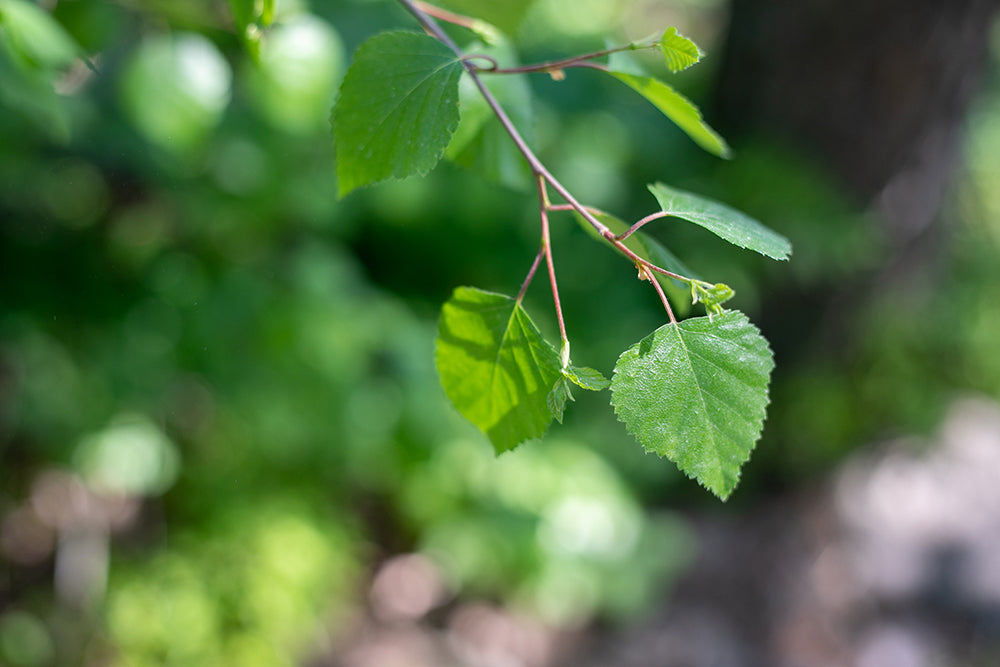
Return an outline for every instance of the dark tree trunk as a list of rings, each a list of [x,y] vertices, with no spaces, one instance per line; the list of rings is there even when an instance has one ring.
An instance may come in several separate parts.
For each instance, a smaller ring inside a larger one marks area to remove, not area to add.
[[[962,125],[987,60],[992,23],[1000,4],[1000,0],[732,0],[731,26],[725,49],[716,105],[719,126],[732,135],[745,130],[777,131],[810,148],[840,177],[848,189],[880,213],[897,251],[922,234],[936,216],[955,167]]]

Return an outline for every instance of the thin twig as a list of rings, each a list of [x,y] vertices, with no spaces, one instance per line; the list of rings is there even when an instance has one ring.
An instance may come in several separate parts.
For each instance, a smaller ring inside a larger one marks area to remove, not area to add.
[[[473,64],[477,72],[494,72],[499,69],[499,65],[496,59],[490,56],[483,54],[469,54],[462,57],[463,62],[470,62],[477,59],[487,60],[491,66],[489,67],[483,67]]]
[[[419,0],[413,0],[413,3],[417,9],[427,15],[449,23],[475,31],[482,22],[475,18],[452,12]]]
[[[516,302],[520,305],[539,265],[545,249],[544,240],[536,255],[527,275],[526,276],[516,297]]]
[[[570,204],[602,235],[610,234],[610,230],[593,216],[546,168],[531,150],[496,99],[477,74],[475,66],[463,61],[463,66],[489,106],[528,164],[534,175],[543,177],[563,199]],[[418,21],[426,31],[453,50],[461,60],[464,54],[451,38],[442,30],[432,18],[418,9],[412,0],[398,0]]]
[[[628,50],[636,50],[646,48],[653,48],[657,44],[642,45],[631,44],[623,46],[611,48],[586,54],[563,59],[509,68],[499,68],[488,72],[499,74],[512,74],[542,72],[549,72],[576,67],[588,67],[606,69],[603,65],[585,62],[591,60],[611,54]]]
[[[610,233],[604,237],[608,240],[621,252],[634,261],[637,265],[641,265],[652,271],[683,282],[690,282],[691,279],[663,268],[637,255],[621,242],[616,239],[614,235]]]
[[[663,211],[659,211],[643,218],[638,221],[624,233],[616,237],[616,240],[623,241],[648,223],[661,218],[669,216],[673,214]]]
[[[549,205],[545,179],[539,175],[536,180],[539,198],[539,203],[542,233],[542,245],[546,260],[561,339],[563,348],[569,344],[558,289],[554,266],[547,209]]]
[[[649,273],[649,267],[644,265],[639,271],[646,273],[645,277],[652,283],[658,294],[672,324],[677,324],[677,321],[667,298],[662,287],[657,279]]]

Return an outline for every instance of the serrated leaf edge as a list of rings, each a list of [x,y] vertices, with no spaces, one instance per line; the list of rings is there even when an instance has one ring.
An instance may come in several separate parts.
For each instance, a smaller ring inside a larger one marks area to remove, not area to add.
[[[671,461],[680,472],[697,483],[724,502],[728,499],[739,485],[742,475],[742,468],[749,460],[763,434],[763,429],[766,418],[766,410],[770,403],[770,378],[764,388],[763,415],[760,419],[754,420],[756,434],[750,447],[746,452],[746,456],[739,460],[732,487],[723,496],[708,486],[693,473],[685,469],[666,455],[649,448],[643,443],[639,433],[625,420],[614,401],[613,377],[618,373],[618,366],[622,358],[646,339],[653,336],[658,331],[667,327],[674,327],[682,343],[683,339],[679,333],[681,323],[668,323],[663,325],[627,348],[616,361],[615,368],[612,374],[611,395],[611,404],[617,419],[625,426],[626,430],[639,444],[645,453],[654,455],[659,458]],[[738,313],[763,341],[772,361],[771,367],[768,371],[768,377],[773,370],[773,352],[767,339],[763,337],[760,331],[744,313],[733,310],[725,313]]]

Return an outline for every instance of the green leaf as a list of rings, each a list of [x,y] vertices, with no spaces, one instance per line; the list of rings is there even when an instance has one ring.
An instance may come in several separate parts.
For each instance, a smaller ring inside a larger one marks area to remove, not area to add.
[[[691,294],[693,303],[702,302],[705,306],[710,318],[714,315],[722,314],[724,310],[721,305],[735,296],[734,290],[728,285],[721,283],[712,284],[701,280],[694,280],[691,284]]]
[[[697,107],[685,97],[663,82],[652,77],[633,74],[612,70],[610,74],[630,87],[644,97],[655,106],[701,147],[711,153],[721,157],[728,158],[731,152],[725,140],[706,123]]]
[[[761,433],[768,399],[769,375],[775,364],[767,342],[743,313],[730,311],[714,318],[701,317],[664,325],[622,354],[617,363],[611,384],[612,403],[618,416],[646,450],[673,460],[682,471],[725,500],[737,485],[741,466],[748,458]]]
[[[550,405],[549,397],[558,382],[563,382],[558,352],[541,335],[529,316],[517,302],[508,296],[460,286],[443,306],[440,320],[436,359],[438,370],[445,393],[459,412],[488,436],[498,454],[514,448],[523,441],[542,436],[559,408],[558,417],[567,397],[556,396],[555,406]]]
[[[554,418],[561,424],[567,400],[574,400],[571,391],[569,383],[565,377],[560,377],[550,392],[547,397],[547,405]]]
[[[449,48],[428,35],[405,32],[391,32],[373,36],[359,47],[342,83],[339,98],[333,112],[333,132],[337,153],[337,168],[340,197],[356,188],[392,178],[401,178],[414,174],[424,174],[437,164],[458,125],[458,83],[464,67]]]
[[[752,250],[776,260],[786,260],[791,253],[791,245],[787,238],[769,229],[756,220],[724,204],[689,193],[671,188],[662,183],[657,183],[649,186],[650,192],[655,196],[664,212],[704,227],[718,236],[740,247]]]
[[[564,377],[580,387],[592,391],[601,391],[611,385],[610,381],[595,369],[587,367],[580,367],[569,365],[563,372]]]
[[[666,30],[658,44],[665,58],[667,67],[673,72],[679,72],[699,62],[703,54],[697,45],[691,40],[678,33],[675,27],[671,27]]]

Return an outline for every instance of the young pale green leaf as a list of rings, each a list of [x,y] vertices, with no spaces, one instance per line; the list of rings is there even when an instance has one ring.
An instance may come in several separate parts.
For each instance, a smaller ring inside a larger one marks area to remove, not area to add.
[[[340,197],[356,188],[391,178],[400,178],[415,174],[424,174],[437,164],[458,125],[458,84],[463,68],[456,56],[448,47],[428,35],[406,32],[391,32],[373,36],[359,47],[342,83],[340,95],[333,112],[333,132],[337,153],[337,169]]]
[[[692,40],[679,34],[674,26],[666,30],[658,44],[660,49],[664,56],[667,67],[673,72],[679,72],[699,62],[703,55],[700,49]]]
[[[550,406],[550,393],[565,381],[561,372],[559,354],[542,336],[523,308],[508,296],[460,286],[443,306],[440,320],[436,359],[438,371],[446,394],[459,412],[487,435],[498,454],[511,449],[524,441],[542,436],[559,408],[558,417],[567,397],[555,396]]]
[[[694,280],[691,284],[691,294],[693,303],[703,302],[710,316],[715,315],[722,314],[724,310],[721,305],[735,296],[734,290],[728,285],[721,283],[713,284],[698,280]]]
[[[601,391],[611,385],[610,381],[595,369],[587,367],[579,367],[570,365],[563,372],[564,376],[579,387],[592,391]]]
[[[724,204],[686,192],[671,188],[661,182],[648,186],[651,193],[655,196],[664,212],[704,227],[718,236],[740,247],[752,250],[776,260],[786,260],[791,253],[791,245],[787,238],[771,230],[756,220]]]
[[[682,470],[725,501],[738,483],[740,470],[761,434],[768,398],[769,375],[774,366],[772,354],[766,341],[744,315],[737,311],[729,311],[715,318],[701,317],[664,325],[622,354],[617,363],[611,384],[612,403],[618,416],[646,450],[673,460]]]
[[[720,157],[729,158],[731,151],[725,140],[706,123],[697,107],[685,97],[663,82],[655,78],[611,70],[610,74],[630,87],[644,97],[655,106],[703,149]]]

